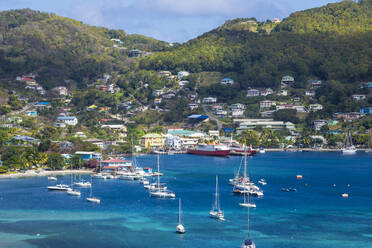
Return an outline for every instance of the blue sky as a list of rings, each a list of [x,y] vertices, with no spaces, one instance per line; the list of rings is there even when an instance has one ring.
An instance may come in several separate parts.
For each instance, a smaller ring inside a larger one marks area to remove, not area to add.
[[[135,33],[142,34],[166,41],[171,42],[175,41],[180,42],[184,42],[216,27],[224,23],[226,20],[241,17],[255,17],[259,20],[273,19],[275,17],[282,19],[286,17],[292,12],[309,8],[321,6],[333,2],[338,2],[334,0],[0,0],[0,10],[27,8],[55,13],[59,15],[76,19],[88,24],[117,29],[122,29],[129,33]]]

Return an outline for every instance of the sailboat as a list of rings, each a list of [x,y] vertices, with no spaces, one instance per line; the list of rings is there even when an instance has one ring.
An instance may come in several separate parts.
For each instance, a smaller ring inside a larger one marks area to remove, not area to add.
[[[250,208],[256,208],[256,204],[254,203],[250,203],[250,195],[246,193],[244,195],[244,201],[243,203],[239,203],[240,206]],[[246,195],[248,195],[248,203],[246,200]]]
[[[100,203],[100,199],[96,197],[93,197],[92,192],[92,186],[90,189],[90,196],[85,199],[90,202],[99,204]]]
[[[346,155],[352,155],[356,153],[357,151],[357,150],[353,144],[352,142],[352,138],[350,132],[350,130],[349,130],[346,135],[345,140],[345,145],[343,149],[342,148],[342,153]]]
[[[160,183],[160,168],[159,155],[158,153],[157,160],[158,173],[157,176],[157,183],[153,191],[150,191],[150,196],[162,198],[175,198],[175,193],[166,189],[164,189],[162,185]]]
[[[243,176],[239,178],[240,177],[238,177],[237,183],[235,178],[235,181],[233,191],[234,193],[238,193],[242,194],[246,193],[252,195],[260,197],[263,196],[263,191],[261,191],[259,187],[254,184],[247,175],[247,156],[245,153],[244,158],[244,167]]]
[[[78,187],[91,187],[91,183],[88,181],[84,181],[84,179],[82,179],[78,182],[75,182],[74,185]],[[80,164],[81,160],[79,160],[79,171],[80,169]]]
[[[81,196],[81,192],[77,191],[73,189],[73,179],[71,174],[71,187],[68,191],[67,189],[67,194],[70,195],[75,196],[79,196],[79,197]]]
[[[220,209],[219,195],[218,190],[218,177],[216,174],[216,185],[215,200],[211,210],[210,211],[210,217],[213,218],[224,221],[225,220],[224,216],[224,212]]]
[[[179,198],[179,204],[178,219],[178,224],[176,228],[176,232],[180,234],[184,234],[186,231],[182,223],[182,218],[181,203],[181,198]]]
[[[241,248],[256,248],[256,246],[254,242],[250,238],[250,208],[248,208],[248,238],[242,242]]]

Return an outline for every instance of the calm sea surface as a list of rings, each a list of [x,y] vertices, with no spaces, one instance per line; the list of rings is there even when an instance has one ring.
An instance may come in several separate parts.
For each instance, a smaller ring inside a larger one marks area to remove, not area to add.
[[[47,177],[6,180],[0,180],[0,247],[24,248],[35,247],[67,248],[78,247],[100,248],[113,247],[144,248],[184,247],[223,248],[240,247],[241,243],[247,235],[247,209],[237,205],[244,200],[241,196],[234,196],[228,181],[239,167],[241,157],[220,158],[186,155],[160,156],[161,170],[165,175],[162,179],[177,196],[182,197],[184,222],[187,233],[183,235],[176,235],[178,200],[151,198],[140,183],[117,180],[93,180],[93,194],[101,199],[101,205],[90,203],[84,199],[89,195],[89,189],[82,189],[81,199],[62,192],[48,192],[46,187],[56,183],[48,182]],[[352,248],[365,248],[372,247],[372,154],[358,153],[357,155],[345,156],[338,153],[284,153],[274,152],[248,158],[249,173],[254,181],[265,178],[268,184],[263,187],[265,197],[253,200],[258,208],[251,210],[251,235],[258,248]],[[220,179],[221,207],[225,212],[226,222],[219,222],[208,217],[212,205],[216,174]],[[156,167],[156,156],[141,156],[137,158],[141,166]],[[281,187],[296,187],[298,192],[280,192]],[[60,176],[57,183],[70,183],[70,176]],[[349,199],[342,199],[341,193],[349,193]],[[297,174],[304,175],[302,180],[295,179]]]

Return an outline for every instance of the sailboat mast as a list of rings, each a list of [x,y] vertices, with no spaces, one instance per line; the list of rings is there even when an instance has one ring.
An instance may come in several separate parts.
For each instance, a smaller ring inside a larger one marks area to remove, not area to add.
[[[218,191],[218,176],[216,176],[216,188],[215,201],[215,205],[216,209],[220,210],[219,209]]]
[[[159,163],[160,165],[159,159],[159,155],[158,153],[157,160],[157,167],[158,171],[157,175],[158,173],[157,178],[158,184],[158,188],[160,191],[160,167]]]
[[[245,147],[244,150],[244,173],[243,177],[246,178],[247,176],[247,152]]]
[[[180,225],[181,223],[181,198],[179,198],[179,212],[178,221]]]
[[[250,239],[250,207],[248,207],[248,239]]]

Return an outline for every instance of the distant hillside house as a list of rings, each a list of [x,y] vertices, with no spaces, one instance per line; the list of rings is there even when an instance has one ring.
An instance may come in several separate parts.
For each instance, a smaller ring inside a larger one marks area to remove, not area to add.
[[[203,103],[209,104],[214,103],[218,102],[217,101],[217,98],[215,97],[205,97],[207,98],[203,98]]]
[[[288,95],[288,91],[283,89],[281,90],[276,94],[279,96],[287,96]]]
[[[102,140],[98,139],[89,139],[85,140],[85,141],[97,146],[98,147],[103,149],[104,147],[104,142]]]
[[[260,91],[256,89],[251,89],[247,91],[246,97],[255,97],[260,96]]]
[[[371,89],[372,87],[372,82],[368,82],[363,84],[363,88],[367,88]]]
[[[195,103],[192,103],[188,104],[189,109],[192,110],[193,110],[199,107],[199,105]]]
[[[272,94],[275,92],[270,88],[262,90],[260,94],[262,95],[260,96],[267,96]]]
[[[297,112],[302,113],[308,113],[308,109],[307,111],[306,107],[302,106],[293,106],[293,110],[294,108]]]
[[[158,96],[162,95],[164,91],[162,90],[164,89],[156,89],[153,91],[153,95],[156,96]]]
[[[128,56],[131,57],[136,57],[134,58],[139,57],[142,55],[142,51],[141,51],[137,49],[134,49],[130,51]]]
[[[51,90],[55,92],[59,95],[62,96],[66,96],[68,95],[68,91],[67,87],[61,86],[57,87],[56,87]]]
[[[309,107],[309,111],[311,112],[315,112],[323,109],[323,106],[320,104],[310,104]]]
[[[86,134],[83,132],[76,132],[74,135],[74,137],[81,138],[87,138]]]
[[[305,95],[307,96],[314,97],[315,96],[315,92],[313,91],[305,91]]]
[[[294,81],[295,81],[293,77],[289,75],[285,75],[287,76],[282,77],[281,82],[281,88],[283,88],[292,87],[294,83]]]
[[[242,104],[240,103],[236,103],[231,105],[230,104],[230,109],[233,110],[244,110],[245,108],[246,107]]]
[[[361,108],[360,111],[361,114],[366,114],[371,115],[372,113],[372,107],[364,107],[366,108]]]
[[[38,116],[38,112],[35,110],[31,110],[29,111],[25,111],[25,115],[28,116],[35,117],[33,116]]]
[[[356,101],[358,101],[366,99],[366,95],[358,94],[354,94],[353,96],[352,94],[352,99]]]
[[[349,113],[335,113],[334,116],[335,117],[339,119],[343,119],[347,121],[351,121],[356,120],[364,116],[363,115],[363,114],[359,112],[351,112]]]
[[[51,107],[51,103],[49,102],[39,102],[35,104],[34,107],[39,108],[50,108]]]
[[[158,74],[158,76],[163,77],[167,77],[173,74],[169,71],[160,71]]]
[[[312,89],[316,89],[321,87],[322,85],[322,81],[320,80],[314,79],[312,79],[307,82],[309,82]]]
[[[234,84],[234,80],[229,78],[224,78],[221,80],[221,84],[226,85],[233,85]]]
[[[260,109],[269,108],[276,105],[275,101],[267,100],[263,100],[265,101],[261,101],[260,104]]]
[[[274,23],[280,23],[281,22],[279,18],[275,18],[271,21]]]
[[[162,100],[162,98],[155,98],[154,100],[154,104],[161,104]]]
[[[244,111],[245,113],[244,109],[232,109],[231,114],[231,116],[236,118],[239,117],[244,117]]]
[[[187,77],[191,74],[189,72],[185,71],[181,71],[179,72],[178,73],[178,78],[180,81],[183,77]]]
[[[62,122],[66,124],[67,125],[74,126],[78,124],[78,119],[74,116],[58,116],[57,118],[57,122]]]
[[[186,80],[183,80],[179,82],[179,86],[182,88],[183,87],[190,82]]]

